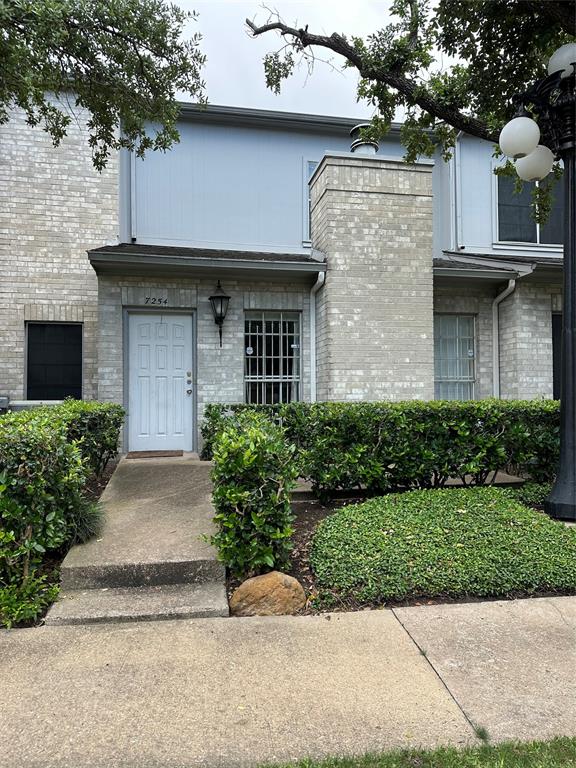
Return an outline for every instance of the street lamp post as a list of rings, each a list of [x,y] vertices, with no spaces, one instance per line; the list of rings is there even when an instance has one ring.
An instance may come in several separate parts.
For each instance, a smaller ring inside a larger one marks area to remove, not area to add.
[[[576,43],[569,43],[558,49],[550,59],[547,77],[537,82],[525,92],[514,97],[518,115],[504,127],[500,135],[500,146],[504,154],[514,159],[517,173],[525,181],[541,180],[550,172],[555,159],[562,160],[565,195],[562,353],[560,424],[560,460],[555,483],[545,505],[545,511],[556,519],[576,520],[576,129]]]

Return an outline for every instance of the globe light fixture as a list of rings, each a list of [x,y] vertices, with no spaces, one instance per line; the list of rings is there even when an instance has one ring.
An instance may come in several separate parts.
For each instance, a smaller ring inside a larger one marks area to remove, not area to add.
[[[499,137],[499,144],[502,151],[506,156],[514,159],[521,158],[530,154],[538,145],[540,138],[540,129],[537,123],[529,117],[523,116],[518,116],[507,123],[502,130]]]
[[[551,75],[559,71],[561,72],[560,78],[564,78],[570,76],[576,63],[576,43],[568,43],[556,50],[549,60],[548,69],[548,74]]]
[[[565,206],[564,223],[562,339],[561,350],[560,459],[553,488],[544,505],[545,511],[554,518],[576,521],[576,43],[569,43],[560,47],[552,56],[548,65],[548,76],[534,83],[525,92],[513,95],[512,100],[517,109],[516,116],[503,127],[500,136],[500,148],[505,155],[515,160],[515,168],[520,178],[527,181],[541,180],[549,173],[555,160],[562,161]]]
[[[521,179],[528,182],[538,181],[544,179],[551,171],[555,160],[554,155],[550,149],[543,145],[538,145],[530,154],[515,161],[516,172]]]

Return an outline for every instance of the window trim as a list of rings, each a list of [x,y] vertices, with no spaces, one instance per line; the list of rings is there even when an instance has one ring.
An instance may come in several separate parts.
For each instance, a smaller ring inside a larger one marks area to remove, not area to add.
[[[316,163],[316,167],[313,174],[321,161],[305,156],[302,159],[302,176],[303,180],[302,191],[302,243],[304,247],[311,247],[311,239],[310,194],[309,182],[311,177],[308,172],[308,167],[309,163]]]
[[[444,381],[460,383],[467,383],[471,384],[471,389],[472,395],[471,400],[477,400],[478,368],[478,317],[477,313],[470,312],[440,311],[433,311],[433,317],[434,323],[437,316],[467,317],[471,317],[473,321],[474,363],[474,377],[472,381],[453,379]],[[436,372],[434,371],[434,399],[439,400],[443,398],[436,398],[436,387],[437,383],[444,383],[436,378]],[[436,361],[435,330],[434,328],[433,336],[434,368]],[[453,402],[466,402],[462,400],[456,400]]]
[[[529,250],[536,250],[545,253],[563,253],[563,243],[555,244],[534,242],[514,241],[503,241],[499,239],[499,209],[498,186],[498,176],[494,173],[495,169],[502,166],[497,163],[493,163],[491,168],[492,184],[492,244],[494,249]],[[540,225],[536,222],[537,237],[539,237]]]
[[[290,402],[301,402],[303,398],[303,332],[302,311],[298,310],[272,309],[246,309],[244,313],[243,346],[243,375],[244,403],[247,403],[246,390],[247,383],[255,383],[260,384],[273,383],[277,383],[281,384],[285,383],[298,384],[298,399]],[[280,315],[280,322],[284,320],[284,315],[292,316],[298,323],[298,336],[299,340],[298,359],[298,376],[290,378],[274,377],[247,377],[246,372],[246,321],[250,319],[261,319],[264,324],[267,314],[273,314]]]
[[[80,351],[81,357],[81,376],[80,389],[81,395],[80,399],[83,400],[85,396],[85,344],[84,321],[55,321],[33,320],[26,320],[24,324],[25,326],[23,380],[23,399],[28,401],[28,353],[29,349],[28,334],[28,330],[31,325],[56,325],[81,326],[81,347]]]

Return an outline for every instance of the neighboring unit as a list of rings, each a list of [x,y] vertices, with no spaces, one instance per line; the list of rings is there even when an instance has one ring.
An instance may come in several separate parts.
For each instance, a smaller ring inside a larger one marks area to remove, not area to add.
[[[557,185],[552,217],[544,227],[534,223],[530,213],[530,189],[513,196],[510,181],[495,176],[491,145],[466,136],[460,137],[451,162],[424,159],[410,166],[403,162],[398,126],[394,126],[378,150],[349,135],[357,123],[346,119],[233,108],[182,106],[180,141],[169,153],[150,153],[143,161],[122,152],[101,175],[94,171],[81,121],[57,150],[41,130],[29,128],[20,114],[0,128],[1,149],[0,309],[1,319],[0,393],[17,402],[81,397],[123,402],[129,411],[123,446],[128,450],[196,450],[202,410],[210,402],[266,403],[295,400],[355,400],[556,396],[562,277],[562,185]],[[209,298],[225,295],[218,325]]]

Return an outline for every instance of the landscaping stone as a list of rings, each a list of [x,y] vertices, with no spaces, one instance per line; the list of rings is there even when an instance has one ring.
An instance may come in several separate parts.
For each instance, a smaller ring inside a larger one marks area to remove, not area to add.
[[[230,599],[230,611],[233,616],[261,616],[295,614],[306,606],[306,597],[303,587],[296,579],[288,575],[274,570],[270,573],[248,579],[237,588]]]

